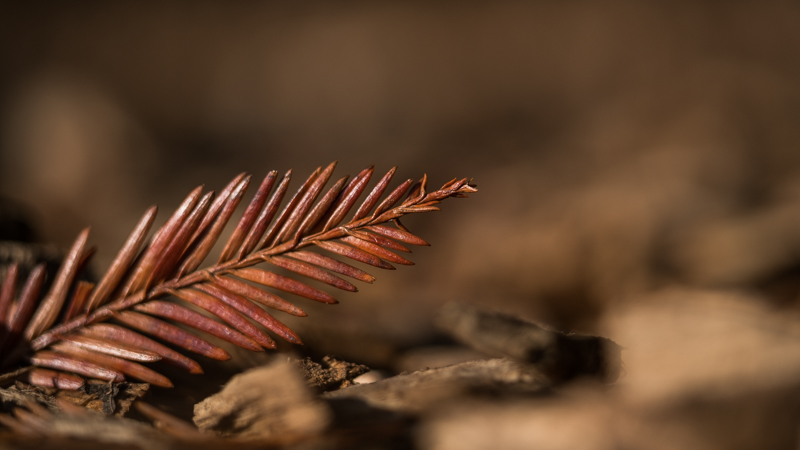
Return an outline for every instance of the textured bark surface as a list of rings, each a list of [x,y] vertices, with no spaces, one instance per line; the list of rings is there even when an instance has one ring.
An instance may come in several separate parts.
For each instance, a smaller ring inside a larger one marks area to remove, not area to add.
[[[323,398],[333,401],[350,400],[358,400],[374,408],[399,412],[419,414],[444,403],[459,398],[465,398],[471,395],[496,395],[501,393],[522,396],[546,393],[549,389],[547,378],[535,367],[528,366],[506,359],[490,359],[462,363],[446,367],[430,369],[399,375],[369,384],[353,386],[323,394]]]
[[[457,340],[489,355],[498,356],[506,356],[535,366],[555,383],[563,382],[582,376],[598,378],[606,382],[615,382],[619,376],[621,368],[621,347],[607,338],[552,331],[510,315],[480,309],[473,306],[456,303],[451,303],[443,307],[438,316],[437,325]]]
[[[324,430],[330,423],[330,413],[325,404],[315,398],[298,370],[290,362],[277,361],[264,367],[253,369],[232,378],[219,393],[208,398],[195,406],[194,423],[202,430],[213,431],[221,435],[250,439],[267,439],[285,435],[314,435]]]

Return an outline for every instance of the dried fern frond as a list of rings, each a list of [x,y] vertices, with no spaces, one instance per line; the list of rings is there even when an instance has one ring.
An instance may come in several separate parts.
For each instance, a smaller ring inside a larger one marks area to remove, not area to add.
[[[290,342],[301,344],[300,337],[265,310],[264,306],[296,316],[306,316],[300,308],[264,288],[270,288],[325,303],[338,303],[333,296],[302,281],[253,266],[262,263],[348,291],[358,290],[346,277],[372,284],[375,277],[343,261],[311,250],[318,249],[384,269],[395,269],[391,264],[414,264],[396,253],[410,251],[405,245],[429,245],[408,231],[398,220],[407,214],[440,210],[435,204],[448,197],[463,197],[478,190],[465,179],[454,179],[432,193],[426,190],[427,176],[416,183],[409,178],[384,197],[396,167],[383,176],[355,209],[373,174],[373,166],[363,170],[349,184],[345,176],[324,191],[337,163],[315,170],[280,211],[291,177],[291,170],[278,181],[275,170],[263,179],[214,265],[198,270],[214,246],[250,184],[251,177],[243,173],[232,180],[217,197],[199,187],[192,191],[147,245],[143,245],[156,214],[156,206],[147,210],[97,285],[75,279],[94,251],[86,248],[90,229],[83,229],[68,252],[48,292],[40,299],[45,274],[43,265],[35,268],[19,290],[18,269],[12,265],[0,287],[0,366],[8,366],[23,359],[34,367],[26,375],[31,384],[72,390],[82,386],[85,377],[118,382],[130,377],[165,387],[173,386],[169,379],[142,364],[161,360],[195,373],[203,373],[198,363],[158,341],[218,360],[230,359],[226,351],[194,333],[199,330],[254,352],[277,346],[265,329]],[[356,212],[342,225],[353,208]],[[192,333],[174,324],[186,325]]]

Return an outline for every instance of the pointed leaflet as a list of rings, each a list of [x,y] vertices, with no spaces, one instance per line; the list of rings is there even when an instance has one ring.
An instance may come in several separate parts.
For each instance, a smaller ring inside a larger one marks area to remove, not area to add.
[[[230,272],[235,276],[267,286],[305,297],[306,298],[326,303],[338,303],[337,300],[325,292],[306,284],[284,276],[263,270],[251,268],[244,268]]]
[[[79,235],[66,257],[60,268],[53,284],[48,294],[39,307],[34,317],[25,332],[25,336],[27,340],[31,340],[36,337],[53,324],[56,320],[66,298],[67,293],[76,273],[89,233],[89,228],[85,228]]]
[[[248,176],[246,172],[242,172],[229,182],[226,186],[215,199],[211,205],[208,212],[195,232],[191,239],[191,242],[195,242],[198,238],[208,231],[208,230],[225,204],[228,202],[235,190],[240,189],[243,182]]]
[[[324,249],[373,266],[385,269],[392,270],[396,269],[392,265],[384,261],[372,254],[357,248],[337,242],[327,241],[314,241],[315,244]]]
[[[8,318],[7,320],[16,289],[17,278],[18,274],[18,267],[17,263],[13,263],[8,267],[6,276],[0,289],[0,349],[2,346],[2,342],[6,337],[8,330]]]
[[[201,219],[205,216],[212,197],[214,193],[211,191],[202,197],[189,215],[181,225],[178,231],[173,238],[168,244],[164,250],[161,257],[156,264],[145,286],[150,286],[157,282],[162,281],[174,272],[176,266],[191,243],[190,239],[200,224]]]
[[[410,249],[395,241],[387,238],[381,235],[371,233],[364,231],[351,230],[347,233],[358,238],[372,243],[378,245],[400,251],[406,252],[410,252]]]
[[[86,305],[86,311],[91,312],[101,305],[105,303],[109,296],[117,287],[129,268],[136,256],[155,218],[157,211],[157,207],[153,206],[146,211],[116,256],[103,278],[94,290]]]
[[[353,217],[353,221],[359,220],[367,216],[372,208],[380,198],[385,190],[397,169],[396,165],[381,178],[371,192],[370,192]]]
[[[322,169],[319,167],[310,175],[286,205],[279,216],[262,239],[257,247],[260,248],[264,248],[269,245],[274,246],[279,242],[276,237],[289,217],[303,197],[304,194],[313,182],[319,175]]]
[[[82,312],[92,290],[96,284],[86,281],[81,280],[78,284],[75,289],[72,297],[68,304],[63,321],[66,322]]]
[[[414,265],[414,263],[402,257],[371,242],[366,241],[353,236],[347,236],[341,239],[342,241],[354,246],[385,260],[399,264],[410,265]]]
[[[372,217],[377,217],[382,213],[390,209],[402,196],[410,187],[413,182],[413,179],[408,179],[400,185],[387,196],[379,205],[373,213]]]
[[[407,199],[403,202],[403,206],[415,204],[419,203],[424,198],[426,194],[427,174],[423,174],[423,178],[416,184],[414,186],[409,193]]]
[[[205,310],[218,317],[259,344],[267,348],[276,348],[275,342],[265,333],[250,322],[233,308],[216,298],[203,292],[190,288],[172,292],[176,296]]]
[[[30,319],[35,309],[44,280],[45,274],[45,264],[41,263],[35,267],[29,276],[17,302],[13,315],[8,317],[8,331],[5,337],[0,343],[0,354],[4,354],[8,350],[13,348],[17,343]]]
[[[221,212],[214,219],[213,224],[206,234],[200,236],[194,248],[188,251],[189,255],[186,259],[178,272],[179,276],[197,269],[211,250],[228,222],[236,209],[250,182],[250,176],[242,178],[233,188],[227,196],[224,193],[216,200],[225,199],[224,205]],[[209,218],[214,212],[217,202],[214,202],[209,212],[200,225],[201,230],[205,224],[205,220]]]
[[[187,357],[155,341],[140,334],[120,326],[111,324],[99,323],[86,328],[82,328],[79,332],[82,335],[98,339],[124,343],[141,349],[155,353],[161,356],[164,361],[181,368],[188,370],[190,373],[199,374],[203,373],[202,369],[198,363]]]
[[[177,322],[205,332],[246,349],[258,352],[263,351],[263,348],[242,334],[223,324],[213,320],[199,313],[174,303],[156,300],[134,306],[134,309],[141,312],[170,319]]]
[[[289,183],[291,179],[292,172],[290,169],[284,176],[281,182],[272,195],[269,201],[260,213],[255,223],[251,228],[239,253],[239,258],[251,253],[257,246],[278,209],[283,198],[288,188]]]
[[[312,278],[338,288],[352,292],[357,292],[357,288],[352,284],[321,269],[310,264],[284,257],[277,256],[273,257],[265,257],[264,260],[269,263],[293,272]]]
[[[88,377],[117,382],[124,381],[125,377],[121,372],[104,368],[94,364],[60,353],[49,351],[39,351],[30,358],[31,362],[36,366],[66,371],[88,376]]]
[[[296,316],[303,317],[308,316],[303,310],[280,297],[269,292],[264,291],[256,287],[242,281],[226,276],[212,276],[211,282],[254,301],[258,302],[264,305]]]
[[[163,359],[156,353],[140,349],[123,343],[106,341],[76,334],[75,334],[60,337],[63,341],[67,341],[79,347],[99,353],[102,353],[121,358],[135,361],[146,362],[153,362]]]
[[[53,350],[106,369],[115,371],[161,387],[174,387],[168,378],[156,372],[137,363],[105,354],[97,353],[78,346],[71,342],[59,342],[51,346]]]
[[[224,248],[218,262],[228,261],[239,248],[248,233],[256,220],[258,215],[267,199],[274,183],[277,173],[276,171],[272,171],[265,177],[245,211],[234,231],[231,235]]]
[[[322,171],[314,180],[298,202],[297,206],[292,210],[286,222],[281,229],[274,242],[276,244],[289,240],[295,233],[298,229],[303,219],[322,189],[329,179],[337,163],[333,162]]]
[[[343,177],[334,184],[326,193],[307,215],[301,224],[295,236],[296,240],[305,235],[312,230],[327,212],[346,182],[347,177]]]
[[[355,279],[369,283],[374,283],[375,277],[361,270],[340,261],[315,252],[301,251],[294,252],[286,253],[286,256],[306,262]]]
[[[418,237],[404,230],[398,229],[383,225],[371,225],[364,228],[374,232],[408,244],[420,246],[430,246],[430,244]]]
[[[265,311],[245,298],[225,289],[213,284],[204,283],[196,285],[196,288],[216,298],[237,310],[244,315],[254,320],[266,328],[277,334],[286,340],[293,343],[302,344],[300,338],[291,330],[283,324],[275,319]]]
[[[344,191],[322,231],[327,231],[336,226],[341,222],[364,191],[374,171],[374,166],[370,166],[369,168],[365,169],[355,178],[351,182]]]
[[[202,185],[191,192],[169,219],[158,231],[138,263],[134,272],[128,283],[123,291],[126,296],[145,288],[145,293],[149,287],[146,285],[157,263],[162,257],[164,251],[173,239],[180,228],[182,224],[194,208],[201,195],[202,189]]]
[[[176,326],[147,315],[130,311],[121,311],[114,315],[115,319],[129,326],[130,327],[154,336],[180,347],[213,359],[224,361],[230,359],[231,356],[223,349]]]
[[[48,369],[36,368],[27,373],[26,380],[33,385],[65,390],[75,390],[79,389],[85,384],[82,378],[75,375],[58,372]]]

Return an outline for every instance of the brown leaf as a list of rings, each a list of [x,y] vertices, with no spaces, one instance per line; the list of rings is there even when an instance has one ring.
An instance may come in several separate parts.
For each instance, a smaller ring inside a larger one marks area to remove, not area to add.
[[[348,177],[343,177],[336,182],[326,193],[306,216],[298,229],[295,239],[297,240],[301,237],[309,233],[319,222],[328,211],[342,189]]]
[[[100,367],[122,373],[145,382],[151,383],[157,386],[164,387],[174,387],[169,379],[153,370],[131,361],[104,354],[91,351],[81,347],[72,342],[66,341],[54,344],[51,348],[56,351],[96,365]]]
[[[14,299],[18,275],[18,264],[15,262],[8,267],[5,279],[0,290],[0,350],[2,350],[2,344],[5,339],[8,332],[8,326],[12,303]]]
[[[382,213],[390,209],[403,195],[409,189],[413,182],[413,179],[407,179],[394,190],[381,202],[372,215],[372,217],[377,217]]]
[[[373,276],[359,269],[337,260],[318,253],[305,251],[296,251],[285,254],[286,256],[306,262],[355,279],[369,283],[373,283],[375,279]]]
[[[367,216],[374,206],[378,201],[387,187],[397,169],[396,165],[386,173],[378,182],[371,192],[369,193],[367,197],[356,212],[353,218],[353,222],[359,220]]]
[[[283,324],[275,319],[265,311],[245,298],[212,283],[202,283],[194,287],[218,299],[237,310],[244,315],[260,324],[290,342],[298,344],[302,344],[301,340],[293,331]]]
[[[234,309],[218,299],[203,292],[193,289],[188,288],[173,292],[174,295],[205,310],[226,322],[245,335],[259,344],[267,348],[276,348],[275,342],[265,333],[256,327]]]
[[[306,317],[307,315],[303,310],[280,297],[269,292],[263,290],[237,279],[221,275],[212,277],[212,282],[226,289],[269,307],[300,317]]]
[[[99,323],[86,328],[83,328],[78,332],[83,335],[100,339],[113,341],[122,343],[155,353],[161,356],[164,361],[181,368],[185,369],[191,373],[199,374],[204,373],[198,363],[183,355],[155,341],[140,334],[120,326],[111,324]]]
[[[287,292],[325,303],[329,303],[334,304],[339,302],[328,294],[302,282],[277,274],[259,269],[249,268],[243,268],[231,272],[232,274],[244,279]]]
[[[209,318],[204,315],[174,303],[157,300],[153,300],[142,304],[136,305],[134,309],[141,312],[166,318],[192,327],[249,350],[259,352],[263,351],[263,348],[247,337],[231,328],[223,324]]]
[[[408,244],[422,246],[430,246],[430,244],[418,237],[404,230],[398,229],[383,225],[374,225],[365,227],[367,229],[374,232],[391,238]]]
[[[124,381],[125,378],[123,374],[117,371],[98,366],[98,365],[60,353],[49,351],[39,351],[30,358],[31,362],[36,366],[72,372],[94,378],[110,381]]]
[[[411,252],[410,249],[395,241],[387,238],[383,236],[364,231],[353,230],[349,232],[349,234],[363,240],[368,241],[381,246],[391,248],[391,249],[406,252]]]
[[[212,191],[203,196],[189,215],[181,225],[178,231],[165,248],[159,260],[156,264],[145,286],[152,286],[154,283],[162,281],[171,274],[191,243],[190,239],[200,224],[201,220],[205,215],[209,206],[214,191]]]
[[[314,243],[324,249],[373,266],[394,271],[395,268],[391,265],[372,254],[357,248],[337,242],[319,241],[315,241]]]
[[[413,262],[402,257],[371,242],[366,241],[353,236],[347,236],[341,239],[341,240],[385,260],[400,264],[409,265],[414,265]]]
[[[267,200],[277,175],[277,171],[271,171],[264,179],[256,192],[226,244],[220,256],[219,261],[220,262],[229,260],[240,246],[251,229],[264,205]]]
[[[121,311],[114,315],[115,319],[130,327],[154,336],[180,347],[213,359],[224,361],[230,359],[230,355],[223,349],[176,326],[147,315],[130,311]]]
[[[293,272],[312,278],[338,288],[352,292],[357,292],[357,288],[350,283],[340,278],[333,275],[326,271],[307,263],[284,257],[278,256],[273,257],[265,257],[264,261]]]
[[[286,222],[281,229],[276,238],[273,245],[279,243],[289,240],[299,228],[301,223],[315,200],[330,177],[337,163],[336,161],[328,166],[315,178],[291,212]]]
[[[276,239],[279,233],[290,216],[304,196],[305,193],[321,172],[322,168],[319,167],[308,177],[304,183],[296,192],[284,208],[283,210],[264,237],[261,241],[259,248],[265,248],[268,246],[275,246],[279,241]]]
[[[269,201],[260,213],[243,244],[239,254],[239,259],[256,249],[260,247],[259,243],[266,230],[274,216],[288,188],[289,182],[293,171],[288,170],[281,182],[272,195]]]
[[[116,256],[111,265],[97,286],[92,293],[86,305],[86,311],[91,312],[106,302],[109,296],[118,286],[120,282],[130,267],[140,249],[155,218],[157,211],[157,207],[153,206],[146,211]]]
[[[86,281],[81,280],[78,284],[75,289],[72,297],[68,304],[64,318],[65,323],[77,315],[82,312],[91,293],[96,284]]]
[[[162,359],[160,355],[154,352],[148,351],[119,342],[114,342],[96,339],[86,336],[75,334],[60,337],[64,341],[68,341],[79,347],[96,352],[131,360],[143,362],[154,362]]]
[[[218,215],[214,209],[217,203],[213,204],[200,226],[201,230],[206,224],[207,220],[209,224],[213,219],[213,224],[206,234],[200,235],[192,249],[186,251],[189,255],[185,260],[178,272],[179,276],[193,271],[197,269],[210,252],[239,203],[249,184],[250,176],[240,178],[242,179],[227,193],[223,191],[224,196],[219,197],[225,201]]]
[[[81,388],[85,383],[82,377],[71,374],[40,368],[35,368],[26,374],[26,380],[33,385],[64,390],[76,390]]]
[[[123,291],[124,295],[133,294],[141,289],[148,290],[149,286],[146,285],[156,265],[162,256],[164,251],[178,232],[182,224],[194,208],[198,201],[202,192],[202,186],[194,189],[184,200],[179,207],[162,227],[156,233],[150,244],[144,252],[136,266],[134,271]]]
[[[89,227],[81,232],[68,253],[59,269],[54,282],[46,298],[43,300],[30,323],[26,329],[24,335],[27,340],[31,340],[39,335],[53,324],[57,318],[66,298],[70,286],[75,276],[89,233]]]
[[[326,224],[323,228],[323,232],[331,229],[338,225],[344,218],[358,199],[365,189],[374,171],[374,165],[361,171],[357,177],[352,180],[345,189],[337,202],[332,214]]]
[[[4,354],[8,350],[14,348],[34,311],[41,289],[43,285],[46,272],[44,262],[35,267],[29,276],[14,310],[14,314],[8,318],[8,332],[0,344],[0,354]]]

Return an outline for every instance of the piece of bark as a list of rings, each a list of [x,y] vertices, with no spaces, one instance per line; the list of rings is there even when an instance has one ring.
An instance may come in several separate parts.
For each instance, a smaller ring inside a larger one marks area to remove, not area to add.
[[[492,356],[506,356],[519,361],[535,365],[555,383],[563,382],[582,376],[594,377],[609,383],[616,381],[619,376],[621,368],[621,347],[609,339],[601,337],[559,332],[545,329],[537,325],[512,316],[494,312],[485,311],[470,305],[451,303],[442,308],[437,318],[437,325],[456,339],[466,345]]]
[[[370,368],[364,365],[349,362],[337,359],[331,356],[326,356],[322,358],[322,364],[317,363],[308,358],[298,360],[294,362],[295,366],[299,369],[306,379],[309,385],[322,391],[326,391],[338,389],[353,385],[353,379],[370,371]]]
[[[252,369],[234,377],[223,387],[222,391],[195,405],[194,412],[194,422],[200,429],[213,431],[221,435],[248,439],[272,439],[284,436],[307,436],[316,434],[324,430],[330,422],[331,414],[326,405],[315,398],[305,380],[299,372],[290,362],[278,361],[263,367]]]
[[[467,395],[485,393],[497,394],[508,393],[516,395],[542,394],[549,391],[549,384],[545,376],[536,368],[515,362],[506,358],[474,361],[441,368],[424,370],[399,375],[369,384],[355,385],[335,391],[324,393],[322,397],[330,401],[358,400],[373,408],[412,414],[418,414],[451,400],[461,398]]]
[[[486,355],[475,350],[458,345],[449,345],[447,346],[429,346],[413,348],[399,355],[393,366],[394,370],[398,372],[411,372],[420,370],[447,366],[475,360],[489,359]]]
[[[82,407],[118,417],[124,417],[129,410],[133,401],[144,396],[149,388],[149,383],[110,383],[97,380],[90,380],[79,390],[59,390],[29,385],[18,380],[14,386],[7,389],[0,389],[0,403],[4,412],[10,412],[13,407],[24,406],[26,400],[31,400],[54,411],[61,410],[57,405],[57,399],[62,398]]]
[[[174,444],[169,437],[149,426],[133,420],[114,417],[106,417],[101,414],[62,415],[49,418],[44,422],[45,428],[40,435],[46,438],[48,442],[62,442],[63,448],[101,448],[97,443],[102,443],[106,449],[110,444],[112,448],[139,448],[143,450],[157,450],[174,448]]]
[[[47,392],[45,388],[37,388],[17,381],[15,385],[7,389],[0,388],[0,411],[7,413],[11,412],[14,408],[24,406],[26,402],[33,401],[52,410],[58,410],[55,397]]]
[[[426,450],[466,450],[490,448],[553,450],[585,449],[590,450],[624,449],[665,450],[677,448],[698,450],[797,449],[800,442],[797,425],[800,421],[800,318],[794,312],[770,308],[766,299],[747,292],[669,288],[637,299],[625,307],[609,313],[605,322],[607,333],[626,346],[626,372],[624,382],[611,388],[597,384],[574,383],[559,390],[559,395],[544,399],[480,399],[453,403],[426,416],[419,429],[417,447]]]
[[[137,398],[142,398],[150,388],[150,383],[132,383],[128,382],[110,383],[97,380],[88,380],[86,384],[81,390],[75,391],[62,390],[57,393],[57,397],[66,399],[78,405],[84,406],[89,409],[103,412],[106,415],[112,415],[118,417],[124,417],[130,409],[132,404]]]

